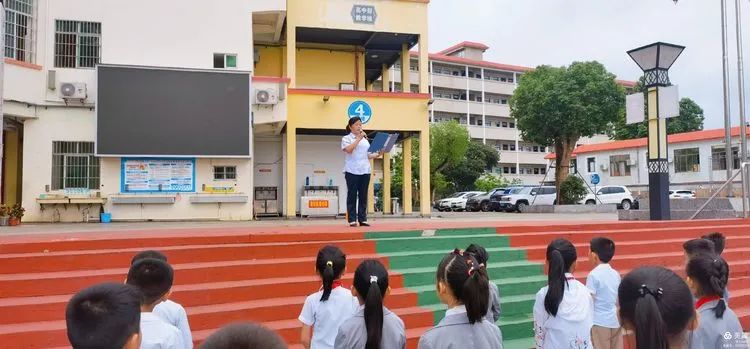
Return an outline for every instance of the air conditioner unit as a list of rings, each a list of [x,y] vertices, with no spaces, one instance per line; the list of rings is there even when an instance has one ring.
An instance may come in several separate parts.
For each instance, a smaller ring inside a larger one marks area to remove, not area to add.
[[[604,172],[608,171],[608,166],[604,164],[600,165],[600,167],[601,171],[605,171]]]
[[[87,88],[85,83],[71,82],[61,82],[59,90],[59,96],[63,99],[76,99],[83,100],[87,98]]]
[[[255,104],[262,105],[274,105],[278,103],[278,95],[276,90],[271,88],[264,89],[259,89],[255,90]]]

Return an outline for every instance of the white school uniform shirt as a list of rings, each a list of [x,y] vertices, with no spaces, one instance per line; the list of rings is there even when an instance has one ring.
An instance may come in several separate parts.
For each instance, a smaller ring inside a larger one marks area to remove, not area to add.
[[[140,327],[142,340],[140,349],[185,349],[180,331],[174,326],[169,324],[152,312],[142,312],[141,315]]]
[[[305,325],[313,327],[313,334],[310,349],[333,349],[336,337],[340,326],[347,320],[353,317],[359,308],[359,301],[352,295],[350,290],[339,286],[331,290],[331,293],[327,301],[321,301],[322,290],[308,296],[306,299],[298,319]]]
[[[344,172],[350,173],[356,175],[371,174],[371,168],[368,153],[370,145],[369,141],[364,137],[358,144],[352,153],[345,153],[345,163]],[[341,148],[342,150],[356,141],[356,135],[350,133],[343,137],[341,143]]]
[[[602,263],[595,267],[589,274],[586,281],[586,285],[594,299],[594,313],[593,324],[599,326],[607,328],[616,329],[620,327],[619,321],[617,315],[617,298],[619,285],[621,279],[619,273],[615,270],[607,263]]]
[[[581,349],[593,347],[590,336],[591,329],[593,325],[593,301],[588,288],[580,282],[574,279],[571,273],[566,273],[567,282],[561,303],[558,309],[557,316],[553,316],[547,312],[544,306],[544,300],[548,291],[548,286],[543,287],[536,295],[533,311],[536,349]]]
[[[168,323],[178,328],[182,335],[183,343],[187,349],[193,349],[193,342],[190,327],[185,309],[179,304],[170,300],[166,300],[155,307],[153,312],[159,316]]]

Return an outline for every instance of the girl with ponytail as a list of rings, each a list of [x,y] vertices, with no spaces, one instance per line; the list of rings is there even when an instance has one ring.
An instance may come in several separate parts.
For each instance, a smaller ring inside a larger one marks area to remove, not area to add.
[[[694,340],[700,341],[704,348],[720,348],[724,347],[739,348],[747,348],[747,343],[741,338],[725,338],[726,333],[732,334],[743,333],[741,325],[736,315],[728,306],[723,298],[729,277],[729,266],[719,255],[700,254],[689,261],[686,268],[687,284],[697,300],[695,307],[700,319],[698,327],[693,336]]]
[[[548,245],[546,253],[546,265],[548,269],[548,285],[544,287],[537,293],[533,311],[536,347],[540,349],[547,348],[592,348],[590,335],[593,324],[593,300],[589,291],[584,284],[574,279],[573,275],[577,254],[575,247],[570,241],[563,239],[556,239]]]
[[[307,297],[298,320],[302,323],[301,338],[302,345],[307,349],[333,349],[336,336],[340,325],[357,311],[359,304],[349,289],[342,286],[341,277],[346,272],[346,256],[337,246],[329,245],[319,250],[316,261],[316,270],[322,281],[322,285],[319,291],[314,293]]]
[[[357,268],[354,275],[352,294],[358,299],[360,306],[354,317],[342,324],[335,339],[335,349],[404,349],[406,345],[405,326],[401,319],[383,305],[383,299],[390,292],[387,269],[378,260],[365,260]]]
[[[502,349],[502,335],[497,325],[486,320],[485,316],[488,310],[489,288],[489,282],[486,269],[469,253],[462,253],[457,249],[444,257],[438,266],[436,276],[436,286],[439,299],[448,306],[445,317],[433,328],[427,331],[420,339],[417,349],[437,349],[460,348],[485,349]]]
[[[491,282],[491,279],[488,274],[488,279],[490,279],[489,286],[489,292],[488,311],[485,318],[490,322],[495,323],[499,320],[501,313],[500,298],[499,289],[495,283]],[[476,244],[471,244],[465,249],[465,253],[471,254],[482,267],[487,268],[489,256],[488,252],[483,246]]]

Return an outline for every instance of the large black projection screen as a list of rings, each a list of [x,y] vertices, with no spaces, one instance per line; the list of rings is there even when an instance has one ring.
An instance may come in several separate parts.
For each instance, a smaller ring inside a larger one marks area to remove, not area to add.
[[[108,65],[98,65],[97,70],[97,94],[96,109],[97,127],[96,154],[102,156],[189,157],[250,157],[251,118],[250,105],[250,72],[179,69]]]

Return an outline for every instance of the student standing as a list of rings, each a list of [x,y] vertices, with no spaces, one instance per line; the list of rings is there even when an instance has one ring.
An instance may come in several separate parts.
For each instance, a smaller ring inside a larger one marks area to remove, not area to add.
[[[65,315],[68,340],[74,349],[104,348],[127,349],[138,349],[141,345],[140,323],[141,309],[141,293],[133,286],[115,283],[104,283],[89,287],[79,292],[71,298],[67,305]]]
[[[494,323],[498,321],[501,315],[500,296],[498,286],[492,281],[490,276],[488,274],[489,284],[489,292],[488,311],[486,317],[487,321]],[[486,269],[489,257],[488,253],[484,247],[476,244],[471,244],[466,248],[465,253],[471,254],[476,259],[480,266]]]
[[[608,264],[615,254],[615,244],[612,240],[602,237],[598,237],[590,240],[590,252],[589,259],[594,267],[587,277],[586,285],[592,295],[594,302],[594,310],[593,325],[591,333],[593,347],[597,349],[623,349],[623,343],[622,334],[616,312],[617,292],[620,282],[620,274]]]

